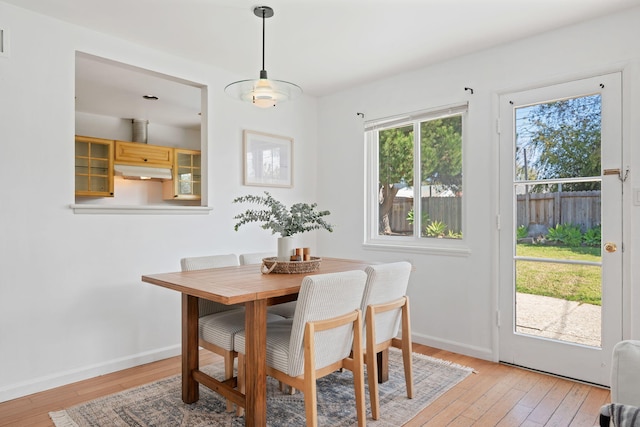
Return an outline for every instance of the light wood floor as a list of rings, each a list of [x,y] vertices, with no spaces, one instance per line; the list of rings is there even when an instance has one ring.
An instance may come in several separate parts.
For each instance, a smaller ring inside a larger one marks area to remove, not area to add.
[[[608,390],[508,366],[456,354],[420,345],[414,345],[414,351],[447,360],[474,368],[478,372],[471,375],[426,408],[406,425],[410,427],[423,426],[529,426],[579,426],[592,427],[598,424],[599,407],[610,400],[610,395]],[[0,404],[0,426],[53,426],[47,413],[180,373],[180,357],[164,360],[83,381],[21,398]],[[204,351],[201,357],[202,363],[211,363],[219,358]]]

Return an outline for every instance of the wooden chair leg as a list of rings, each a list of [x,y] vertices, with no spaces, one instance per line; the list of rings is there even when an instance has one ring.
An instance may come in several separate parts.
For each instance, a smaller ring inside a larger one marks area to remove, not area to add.
[[[376,356],[378,365],[377,371],[378,381],[379,384],[383,384],[389,380],[389,367],[388,369],[389,361],[389,352],[388,347],[378,352]]]
[[[303,394],[304,392],[305,412],[307,424],[307,427],[318,427],[317,416],[317,404],[316,381],[315,372],[308,376],[305,373],[304,382],[304,387]]]
[[[316,380],[317,376],[315,368],[315,326],[312,322],[308,322],[305,326],[304,337],[304,357],[303,388],[305,408],[306,423],[307,427],[318,427],[317,414],[317,401]]]
[[[237,383],[238,391],[244,394],[246,389],[245,384],[245,357],[243,353],[238,353],[238,368]],[[244,416],[244,408],[240,406],[236,406],[236,416]]]
[[[366,318],[369,320],[366,325],[366,348],[365,353],[367,369],[369,389],[369,395],[372,417],[375,420],[379,419],[380,413],[379,407],[378,386],[378,355],[375,348],[375,319],[375,309],[370,305],[367,309]]]
[[[410,341],[407,349],[403,342],[402,356],[403,358],[404,371],[407,393],[407,398],[413,398],[413,389],[412,366],[412,361],[411,346]]]
[[[279,390],[283,393],[289,394],[290,395],[294,395],[296,391],[296,389],[292,386],[288,385],[281,381],[279,381]]]
[[[412,351],[411,332],[409,316],[409,301],[407,297],[402,310],[402,350],[404,370],[407,393],[408,398],[413,398],[413,387],[412,364]]]
[[[356,410],[358,422],[358,426],[362,427],[366,426],[366,406],[365,399],[364,376],[364,364],[362,352],[360,351],[354,358],[353,376],[354,380],[354,389],[356,401]]]
[[[226,352],[223,357],[224,359],[224,371],[225,369],[224,379],[227,380],[233,378],[234,368],[234,352]],[[227,400],[226,404],[226,408],[227,412],[233,411],[233,405],[231,401]]]
[[[378,373],[377,354],[372,350],[366,353],[367,362],[366,360],[368,378],[369,392],[370,403],[371,407],[372,417],[375,420],[379,419],[380,412],[379,407]]]

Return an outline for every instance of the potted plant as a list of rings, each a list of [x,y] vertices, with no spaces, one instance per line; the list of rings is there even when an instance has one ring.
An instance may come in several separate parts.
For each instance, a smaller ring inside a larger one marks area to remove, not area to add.
[[[251,203],[264,206],[264,209],[249,209],[233,218],[239,221],[234,225],[234,230],[238,231],[239,227],[245,224],[253,222],[262,222],[261,228],[271,230],[272,234],[280,234],[278,241],[278,261],[289,261],[292,253],[293,243],[291,237],[296,234],[319,229],[324,229],[332,233],[334,227],[323,219],[331,213],[327,210],[321,211],[317,210],[317,204],[299,203],[294,204],[289,208],[279,201],[273,198],[270,193],[265,191],[264,195],[248,195],[235,198],[233,203]]]

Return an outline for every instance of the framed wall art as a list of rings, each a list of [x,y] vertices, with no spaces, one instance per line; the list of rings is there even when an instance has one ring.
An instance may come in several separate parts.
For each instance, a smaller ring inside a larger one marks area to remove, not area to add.
[[[243,130],[244,151],[244,185],[253,186],[285,187],[289,188],[293,187],[293,138],[248,130]]]

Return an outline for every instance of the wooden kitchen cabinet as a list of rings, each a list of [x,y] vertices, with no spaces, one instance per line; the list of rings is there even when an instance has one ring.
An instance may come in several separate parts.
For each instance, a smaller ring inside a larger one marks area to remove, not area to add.
[[[177,149],[174,149],[173,180],[163,182],[163,198],[166,200],[201,200],[201,152],[196,150]]]
[[[75,195],[86,197],[114,197],[114,190],[113,153],[114,141],[98,138],[82,136],[75,136]]]
[[[171,168],[173,164],[173,159],[174,149],[171,147],[150,145],[142,143],[119,141],[115,141],[115,163],[140,166],[156,167]]]

